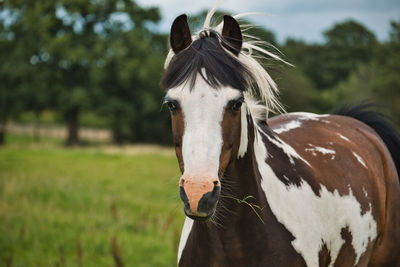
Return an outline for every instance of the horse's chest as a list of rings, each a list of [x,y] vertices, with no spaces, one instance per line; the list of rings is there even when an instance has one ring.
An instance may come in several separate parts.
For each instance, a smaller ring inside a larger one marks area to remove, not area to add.
[[[296,252],[291,244],[293,237],[274,217],[271,212],[268,205],[263,211],[271,215],[264,226],[258,219],[244,221],[233,227],[227,227],[224,231],[217,234],[213,231],[206,233],[199,231],[195,227],[188,238],[186,246],[183,252],[179,266],[253,266],[257,267],[262,266],[306,266],[304,261],[300,254]],[[248,214],[245,218],[252,218],[253,214]]]

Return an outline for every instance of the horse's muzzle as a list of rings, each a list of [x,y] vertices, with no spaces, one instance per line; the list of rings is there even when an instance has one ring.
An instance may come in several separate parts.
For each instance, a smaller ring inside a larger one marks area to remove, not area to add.
[[[211,179],[197,181],[195,180],[186,180],[182,178],[180,182],[180,196],[184,204],[184,211],[187,216],[195,220],[203,221],[208,219],[212,216],[215,211],[216,207],[219,197],[221,189],[220,183],[218,179],[210,180]]]

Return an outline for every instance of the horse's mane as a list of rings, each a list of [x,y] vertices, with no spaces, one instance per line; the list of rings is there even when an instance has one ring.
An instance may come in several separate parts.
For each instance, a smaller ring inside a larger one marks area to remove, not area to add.
[[[221,74],[215,73],[214,78],[211,72],[206,69],[198,73],[213,87],[217,84],[228,85],[243,91],[249,111],[255,120],[264,120],[268,117],[268,112],[277,113],[285,112],[278,98],[279,91],[276,84],[260,62],[266,59],[271,59],[280,61],[289,64],[282,59],[277,55],[267,50],[267,47],[274,47],[266,41],[260,40],[257,36],[252,36],[246,33],[254,25],[241,25],[243,36],[242,50],[237,58],[224,47],[218,43],[218,48],[213,46],[214,52],[219,49],[224,50],[225,53],[218,53],[224,57],[224,61],[216,60],[223,63],[224,69]],[[198,60],[193,53],[199,53],[204,57],[211,53],[204,50],[197,50],[211,45],[200,45],[198,41],[204,41],[204,33],[221,38],[221,34],[223,26],[223,21],[215,26],[211,25],[212,18],[216,10],[216,6],[208,12],[202,29],[192,36],[193,42],[188,49],[192,48],[190,59]],[[178,56],[187,51],[183,51],[176,56],[171,48],[165,62],[165,68],[169,75],[170,80],[166,82],[163,78],[164,87],[172,87],[167,85],[173,85],[172,77],[178,78],[179,74],[171,75],[171,68],[177,61],[181,61]],[[225,80],[224,75],[230,72],[230,77],[238,77],[238,80],[233,82],[236,87],[232,86],[232,82]],[[189,71],[195,72],[193,64],[186,64],[185,68],[182,65],[180,69],[189,72],[188,68],[193,68]],[[254,13],[245,13],[234,16],[237,19]],[[191,79],[190,83],[192,88],[194,82],[193,77],[186,74],[186,78]],[[236,66],[240,66],[236,71],[231,68]],[[247,85],[245,89],[237,86]],[[183,82],[179,81],[178,84],[173,84],[176,86]],[[226,55],[231,58],[227,60]],[[195,66],[200,67],[199,63]],[[246,82],[242,81],[246,78]],[[208,66],[214,66],[213,64]]]
[[[192,42],[188,48],[175,55],[166,70],[161,81],[161,86],[167,89],[176,87],[185,84],[189,84],[191,90],[194,86],[199,74],[212,88],[217,89],[223,86],[228,86],[243,91],[247,91],[249,84],[250,71],[235,57],[225,50],[221,44],[224,38],[217,32],[212,29],[207,32],[203,32],[203,37]]]

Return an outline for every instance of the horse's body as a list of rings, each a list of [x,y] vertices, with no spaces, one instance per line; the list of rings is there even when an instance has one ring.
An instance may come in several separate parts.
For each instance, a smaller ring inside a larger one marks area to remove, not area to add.
[[[306,113],[294,113],[275,117],[268,121],[268,126],[262,125],[256,130],[249,122],[249,133],[256,132],[254,136],[249,136],[249,149],[244,157],[232,163],[226,171],[226,179],[235,185],[233,190],[239,190],[260,200],[257,204],[265,208],[260,213],[265,225],[248,206],[226,201],[222,203],[228,211],[221,211],[221,225],[206,224],[199,222],[186,221],[187,241],[183,238],[181,245],[180,266],[306,266],[330,266],[332,262],[337,266],[396,266],[400,264],[398,254],[394,253],[400,241],[400,189],[394,163],[385,145],[375,131],[360,121],[345,116],[319,116]],[[265,146],[267,154],[265,163],[273,167],[274,176],[270,171],[261,174],[257,155],[258,146]],[[254,142],[257,132],[264,142]],[[274,180],[266,183],[262,186],[265,180]]]
[[[333,115],[316,115],[308,113],[294,113],[277,116],[267,121],[266,111],[277,109],[279,103],[275,97],[277,87],[269,75],[252,54],[254,50],[278,60],[278,57],[250,42],[244,40],[238,22],[232,17],[224,15],[224,23],[212,29],[209,24],[212,15],[207,16],[204,29],[192,39],[186,16],[182,15],[174,21],[170,37],[171,51],[166,61],[166,70],[161,84],[167,91],[165,102],[170,109],[175,148],[179,166],[183,174],[179,182],[179,190],[187,217],[182,233],[178,254],[178,266],[400,266],[400,256],[397,252],[400,241],[400,187],[398,174],[400,167],[400,138],[393,127],[381,116],[364,105],[341,110]],[[254,94],[260,95],[267,105],[257,104]]]

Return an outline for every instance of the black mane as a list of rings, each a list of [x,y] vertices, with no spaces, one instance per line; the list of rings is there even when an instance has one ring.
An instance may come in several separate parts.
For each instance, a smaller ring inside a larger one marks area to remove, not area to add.
[[[161,80],[161,85],[164,89],[168,89],[176,87],[188,81],[192,89],[195,84],[197,74],[200,74],[202,77],[211,87],[216,88],[223,86],[228,86],[243,91],[247,90],[249,83],[249,72],[245,66],[234,56],[224,50],[220,44],[221,36],[212,30],[210,37],[201,38],[193,42],[189,47],[173,57]],[[202,70],[204,67],[204,74]]]

